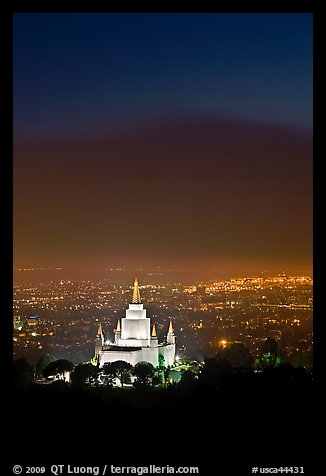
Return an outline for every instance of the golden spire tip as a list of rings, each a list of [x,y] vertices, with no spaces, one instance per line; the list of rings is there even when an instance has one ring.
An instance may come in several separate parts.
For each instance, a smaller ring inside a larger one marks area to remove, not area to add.
[[[138,280],[139,279],[135,278],[134,283],[133,295],[132,299],[132,303],[135,304],[141,304],[140,292],[139,289]]]

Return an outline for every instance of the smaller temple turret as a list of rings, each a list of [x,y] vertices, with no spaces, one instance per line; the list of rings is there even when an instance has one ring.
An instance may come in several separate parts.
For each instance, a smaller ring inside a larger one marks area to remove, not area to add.
[[[170,320],[169,327],[167,335],[167,339],[166,340],[167,344],[175,344],[175,338],[174,331],[172,323],[172,320]]]
[[[117,323],[117,327],[114,332],[115,332],[115,344],[118,345],[119,345],[119,342],[121,338],[121,326],[120,319],[118,319]]]
[[[150,344],[151,347],[157,347],[158,345],[158,339],[156,331],[156,327],[155,324],[153,324],[151,337]]]
[[[97,335],[96,333],[95,348],[95,357],[97,358],[99,354],[99,351],[103,349],[102,348],[104,344],[104,334],[103,332],[101,323],[99,323],[98,328]]]

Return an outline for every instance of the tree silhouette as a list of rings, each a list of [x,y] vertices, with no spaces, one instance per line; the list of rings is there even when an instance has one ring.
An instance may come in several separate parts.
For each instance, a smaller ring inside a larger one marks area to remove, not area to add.
[[[228,361],[230,365],[234,368],[249,368],[252,366],[253,360],[249,350],[241,343],[233,343],[225,348],[220,350],[217,355],[218,358],[224,359]]]
[[[36,364],[36,369],[37,375],[42,376],[45,368],[48,365],[52,362],[56,361],[56,358],[52,355],[48,353],[44,353],[40,358]]]
[[[165,359],[163,355],[159,353],[158,358],[158,365],[156,368],[156,377],[154,380],[153,384],[156,385],[160,385],[165,384],[166,381],[168,377],[167,376],[168,373],[167,368],[165,364]]]
[[[179,387],[180,388],[184,390],[190,390],[195,387],[196,381],[196,377],[195,373],[190,370],[186,370],[182,375],[180,381],[178,385]]]
[[[24,358],[20,358],[13,361],[13,378],[14,382],[19,383],[27,383],[32,382],[33,378],[33,368],[31,364]]]
[[[277,354],[278,350],[278,346],[277,341],[273,338],[267,338],[263,343],[261,349],[261,354]]]
[[[105,363],[102,369],[102,380],[104,385],[112,387],[114,383],[114,381],[116,377],[116,371],[114,367],[112,367],[112,363],[109,362]]]
[[[282,356],[278,349],[278,345],[275,339],[271,338],[267,338],[262,345],[260,356],[256,359],[255,364],[256,368],[263,370],[263,369],[277,367],[283,364],[284,361]]]
[[[65,359],[60,359],[55,361],[51,362],[44,368],[43,373],[44,377],[48,377],[52,375],[55,375],[60,374],[63,379],[64,377],[64,372],[73,370],[74,366],[71,362]]]
[[[116,361],[105,364],[105,375],[106,375],[113,380],[118,379],[120,383],[122,388],[123,388],[124,383],[128,383],[127,382],[130,378],[130,374],[132,367],[132,365],[124,361],[120,360]]]
[[[158,357],[158,367],[160,370],[164,370],[165,366],[165,359],[163,355],[161,354],[159,354]]]
[[[142,388],[148,387],[153,385],[154,372],[154,368],[152,364],[147,362],[140,362],[136,364],[132,370],[132,374],[136,377],[134,384],[135,387]]]
[[[164,381],[162,374],[155,374],[152,379],[152,385],[155,386],[162,385],[163,383],[163,379]]]
[[[232,367],[229,362],[225,359],[213,358],[207,358],[200,374],[199,375],[199,383],[207,386],[211,386],[216,387],[220,380],[232,373]]]
[[[295,352],[291,357],[291,362],[294,368],[304,368],[310,370],[313,368],[313,359],[311,355],[304,353]]]
[[[80,364],[76,366],[71,374],[71,381],[73,386],[95,385],[98,377],[99,369],[89,362],[85,364]]]

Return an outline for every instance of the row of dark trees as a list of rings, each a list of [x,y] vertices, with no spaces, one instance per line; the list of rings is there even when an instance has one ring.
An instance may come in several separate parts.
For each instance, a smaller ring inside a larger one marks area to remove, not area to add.
[[[161,384],[162,380],[160,377],[160,368],[155,369],[153,365],[147,362],[140,362],[133,367],[131,364],[123,361],[117,361],[110,363],[106,363],[103,368],[102,377],[103,383],[106,385],[113,386],[114,381],[117,379],[122,387],[131,381],[130,377],[131,375],[136,378],[133,383],[134,387],[152,387]]]
[[[119,359],[118,361],[107,363],[100,369],[92,364],[88,363],[84,364],[80,364],[76,366],[71,374],[71,382],[73,386],[95,385],[99,384],[112,387],[117,380],[122,388],[127,384],[131,384],[131,378],[133,375],[133,386],[137,388],[140,387],[144,388],[158,385],[163,382],[158,375],[158,370],[151,364],[147,362],[140,362],[133,367],[132,365]]]
[[[164,362],[160,361],[157,368],[146,362],[141,362],[134,367],[125,361],[118,361],[105,364],[101,370],[91,363],[80,364],[75,367],[69,360],[61,359],[57,360],[49,354],[44,354],[38,362],[32,366],[24,359],[14,360],[14,381],[19,382],[29,382],[41,377],[57,376],[64,381],[65,372],[69,371],[72,385],[77,387],[101,384],[111,388],[117,380],[122,387],[126,384],[130,384],[132,378],[134,387],[148,388],[168,383],[169,369],[164,366]],[[181,386],[199,379],[202,383],[208,375],[208,380],[214,375],[225,375],[233,371],[245,371],[251,370],[262,371],[279,367],[284,365],[284,360],[275,339],[266,339],[263,343],[259,357],[254,360],[249,351],[242,343],[234,343],[219,350],[214,358],[206,359],[201,373],[189,371],[183,373],[181,380]],[[312,366],[312,360],[299,353],[294,367],[301,367],[310,370]]]
[[[259,357],[255,361],[253,358],[248,348],[247,348],[241,343],[233,343],[219,350],[216,356],[219,359],[224,359],[234,368],[245,368],[243,369],[255,368],[261,370],[267,367],[275,367],[284,363],[284,360],[280,351],[279,351],[277,342],[273,339],[269,338],[263,343]]]
[[[274,368],[284,364],[285,360],[282,352],[279,348],[277,341],[272,338],[267,338],[263,343],[258,358],[253,359],[249,350],[241,343],[233,343],[226,347],[219,350],[216,356],[219,359],[224,359],[234,368],[241,368],[248,369],[253,368],[257,370],[263,370],[267,368]],[[292,356],[291,363],[294,367],[303,367],[308,370],[312,370],[312,358],[308,355],[299,353]]]
[[[140,362],[134,366],[124,361],[117,361],[110,363],[106,363],[102,369],[91,363],[80,364],[75,366],[69,361],[64,359],[54,360],[46,355],[38,366],[38,372],[42,367],[42,377],[47,378],[53,376],[65,381],[65,373],[70,371],[70,377],[72,385],[77,387],[88,386],[99,384],[112,387],[117,380],[122,387],[131,382],[131,376],[134,376],[133,383],[133,387],[152,387],[161,384],[163,380],[161,374],[166,368],[160,367],[155,369],[153,365],[147,362]],[[28,363],[26,359],[22,358],[14,361],[14,366],[13,373],[15,382],[27,383],[33,381],[35,377],[35,372],[33,366]]]
[[[206,359],[199,372],[188,370],[184,371],[179,382],[171,385],[187,393],[199,389],[217,390],[221,388],[227,388],[235,382],[247,381],[251,386],[258,382],[267,382],[271,383],[282,382],[286,384],[301,383],[308,383],[311,379],[311,375],[303,368],[296,368],[288,363],[272,367],[266,367],[258,373],[249,368],[239,367],[234,367],[224,358],[219,356]],[[62,379],[56,380],[45,387],[73,389],[87,389],[91,390],[111,388],[117,380],[122,387],[131,381],[133,375],[133,388],[143,390],[163,386],[162,372],[146,362],[141,362],[133,366],[124,361],[109,362],[101,369],[90,363],[76,365],[71,373],[71,386]],[[19,384],[31,384],[33,380],[32,366],[24,359],[19,359],[14,362],[14,381]],[[44,370],[44,375],[52,374],[51,369],[66,371],[72,364],[68,361],[58,360],[48,365]]]

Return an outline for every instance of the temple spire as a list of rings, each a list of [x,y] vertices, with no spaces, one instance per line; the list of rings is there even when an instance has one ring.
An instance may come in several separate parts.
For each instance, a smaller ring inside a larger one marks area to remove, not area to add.
[[[102,336],[103,335],[102,326],[100,322],[99,324],[97,334],[97,335]]]
[[[172,320],[170,320],[169,327],[166,340],[167,344],[171,344],[175,345],[175,338],[174,331],[172,323]]]
[[[120,319],[118,319],[117,325],[116,332],[121,332],[121,330]]]
[[[141,304],[140,293],[138,284],[138,280],[139,279],[135,278],[134,285],[133,293],[132,304]]]
[[[153,324],[152,333],[152,337],[157,337],[155,324]]]

